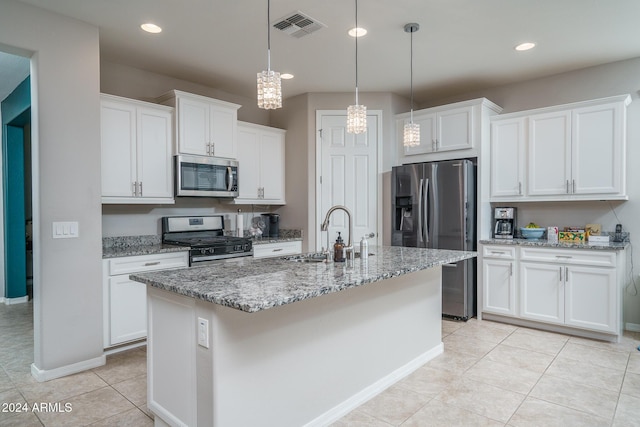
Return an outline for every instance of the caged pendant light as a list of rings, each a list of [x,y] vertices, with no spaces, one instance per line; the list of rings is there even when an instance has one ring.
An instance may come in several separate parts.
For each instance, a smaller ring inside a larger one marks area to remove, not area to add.
[[[403,143],[405,147],[417,147],[420,143],[420,125],[413,122],[413,34],[419,30],[419,24],[415,23],[409,23],[404,26],[404,31],[410,33],[411,37],[410,70],[410,88],[411,97],[410,101],[411,107],[410,121],[404,125],[404,132]]]
[[[355,38],[355,67],[356,71],[355,75],[356,79],[355,94],[355,105],[350,105],[347,109],[347,133],[360,134],[365,133],[367,129],[366,106],[358,104],[358,1],[355,0],[355,25],[356,29]]]
[[[279,72],[272,71],[270,67],[270,0],[267,0],[267,18],[268,38],[267,61],[267,70],[257,74],[257,89],[258,107],[265,109],[276,109],[282,107],[281,78]]]

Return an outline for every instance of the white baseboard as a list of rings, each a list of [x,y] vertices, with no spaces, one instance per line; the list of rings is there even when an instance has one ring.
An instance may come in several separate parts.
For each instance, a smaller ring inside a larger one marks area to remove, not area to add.
[[[27,296],[22,296],[24,297],[12,298],[3,298],[4,300],[4,304],[7,305],[11,305],[23,303],[27,303],[29,301],[29,297]]]
[[[636,332],[640,332],[640,324],[632,323],[626,323],[625,326],[625,330],[630,331]]]
[[[443,353],[444,347],[442,341],[440,344],[384,377],[349,398],[305,425],[304,427],[326,426],[338,420],[365,402],[372,398],[415,371],[434,358]]]
[[[107,356],[103,355],[102,356],[76,363],[49,370],[42,370],[36,367],[34,362],[31,366],[31,374],[38,382],[42,382],[62,377],[84,371],[90,369],[105,365]]]

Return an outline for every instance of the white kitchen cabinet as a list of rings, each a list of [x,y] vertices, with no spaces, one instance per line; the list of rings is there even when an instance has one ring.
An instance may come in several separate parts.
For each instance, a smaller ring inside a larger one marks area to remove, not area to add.
[[[101,148],[102,180],[102,203],[174,203],[173,194],[172,145],[172,127],[171,120],[172,108],[104,94],[101,97]]]
[[[254,245],[253,248],[254,253],[253,258],[261,258],[276,257],[301,254],[302,250],[302,241],[287,241],[285,242],[277,242]]]
[[[484,287],[483,290],[483,311],[510,316],[517,316],[516,301],[516,280],[515,253],[515,247],[485,246],[483,248],[482,270]]]
[[[524,184],[526,144],[526,119],[521,117],[502,119],[497,116],[491,123],[490,156],[490,190],[491,198],[496,199],[505,197],[514,200],[524,195]]]
[[[176,149],[176,153],[183,154],[221,157],[235,159],[237,155],[237,111],[240,105],[189,93],[173,90],[157,98],[157,102],[175,107]]]
[[[135,273],[183,267],[188,267],[188,251],[168,253],[103,259],[103,314],[104,326],[103,345],[107,348],[146,338],[147,332],[147,307],[146,284],[129,280],[129,274]]]
[[[560,266],[553,264],[546,264],[520,261],[520,317],[528,319],[560,324],[564,324],[564,297],[563,274],[564,266]]]
[[[262,204],[285,205],[285,130],[247,123],[239,122],[238,127],[238,145],[239,179],[239,196],[232,202],[238,204]]]

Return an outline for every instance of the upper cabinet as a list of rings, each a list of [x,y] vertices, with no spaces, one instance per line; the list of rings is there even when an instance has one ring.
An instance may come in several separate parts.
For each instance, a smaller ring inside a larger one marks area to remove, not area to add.
[[[122,203],[127,204],[150,203],[173,203],[172,142],[172,108],[110,95],[101,94],[101,131],[102,203]]]
[[[239,196],[232,202],[238,204],[258,204],[285,205],[285,134],[284,130],[243,122],[238,122],[238,154],[237,158],[239,163]]]
[[[625,167],[626,127],[626,106],[631,102],[628,95],[510,114],[492,119],[491,133],[491,201],[504,201],[607,200],[627,200]]]
[[[185,92],[174,90],[166,93],[157,99],[159,103],[175,107],[176,153],[207,156],[211,156],[236,159],[237,155],[237,111],[241,106],[235,104]]]
[[[397,116],[398,139],[401,150],[401,163],[410,163],[422,161],[441,160],[449,158],[470,157],[477,156],[482,135],[482,128],[488,126],[488,117],[500,112],[501,108],[486,99],[482,98],[473,100],[415,111],[413,115],[413,121],[420,125],[420,144],[415,147],[404,147],[402,143],[404,124],[410,122],[410,113],[404,113]]]

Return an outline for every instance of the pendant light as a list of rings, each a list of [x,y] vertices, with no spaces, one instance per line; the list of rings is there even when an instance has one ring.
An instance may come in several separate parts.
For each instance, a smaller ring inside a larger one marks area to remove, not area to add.
[[[419,24],[415,23],[409,23],[404,26],[404,31],[410,33],[411,37],[410,59],[410,72],[411,90],[410,88],[411,96],[411,101],[410,99],[411,108],[410,121],[404,125],[404,132],[403,143],[405,147],[417,147],[420,143],[420,125],[413,122],[413,34],[419,30]]]
[[[272,71],[270,67],[270,0],[267,0],[267,26],[268,32],[267,66],[267,70],[257,74],[257,89],[258,107],[265,109],[276,109],[282,107],[281,78],[279,72]]]
[[[355,0],[355,25],[356,29],[355,40],[355,84],[356,82],[355,91],[355,105],[350,105],[347,109],[347,132],[349,133],[358,134],[365,133],[367,129],[366,118],[366,106],[362,105],[359,105],[358,100],[358,28],[358,1]]]

